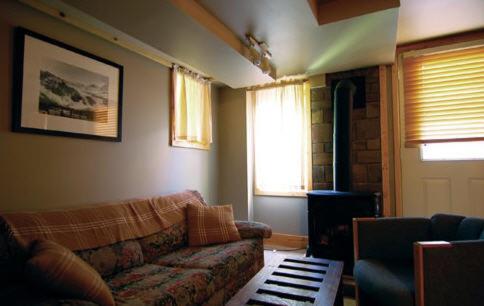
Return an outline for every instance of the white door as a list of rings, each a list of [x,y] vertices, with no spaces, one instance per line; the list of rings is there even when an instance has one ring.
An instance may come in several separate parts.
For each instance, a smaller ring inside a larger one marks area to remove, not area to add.
[[[430,216],[436,213],[450,213],[468,216],[475,216],[484,217],[484,160],[422,161],[420,148],[408,148],[402,147],[401,151],[403,216]]]

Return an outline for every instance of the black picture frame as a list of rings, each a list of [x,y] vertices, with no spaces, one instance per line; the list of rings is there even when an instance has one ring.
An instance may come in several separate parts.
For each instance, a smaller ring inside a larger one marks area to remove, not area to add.
[[[80,138],[118,142],[122,142],[122,126],[123,66],[67,44],[21,27],[17,27],[14,31],[14,38],[12,110],[12,131],[16,132]],[[87,63],[88,68],[81,63]],[[46,55],[41,52],[49,51]]]

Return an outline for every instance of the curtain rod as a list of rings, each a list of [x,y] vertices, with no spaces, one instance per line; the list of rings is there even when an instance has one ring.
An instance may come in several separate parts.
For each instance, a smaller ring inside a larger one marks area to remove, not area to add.
[[[283,86],[290,85],[302,84],[310,80],[307,79],[305,78],[303,79],[297,79],[293,80],[281,81],[259,85],[254,86],[246,87],[246,90],[250,91],[254,90],[258,90],[270,88],[279,87]]]

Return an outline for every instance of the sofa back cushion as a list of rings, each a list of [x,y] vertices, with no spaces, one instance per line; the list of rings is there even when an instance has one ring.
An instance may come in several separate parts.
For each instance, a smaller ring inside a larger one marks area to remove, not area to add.
[[[159,257],[179,249],[182,247],[187,245],[187,226],[185,221],[175,224],[159,232],[149,236],[143,238],[137,239],[140,245],[143,252],[145,262],[152,263]]]
[[[127,201],[119,203],[100,205],[77,209],[53,211],[8,213],[1,215],[7,222],[10,229],[16,239],[24,241],[28,243],[35,240],[44,239],[56,242],[72,250],[83,250],[110,245],[121,241],[145,237],[156,233],[177,223],[183,222],[187,219],[185,209],[188,204],[199,205],[206,205],[198,192],[194,191],[186,191],[184,192],[142,200]]]
[[[431,228],[432,236],[432,240],[452,241],[456,240],[457,234],[458,229],[461,222],[465,217],[463,216],[444,214],[434,214],[430,219],[432,225]]]
[[[471,240],[484,239],[484,219],[470,217],[462,220],[459,225],[456,235],[456,240]]]
[[[101,276],[106,277],[121,271],[127,269],[142,265],[144,262],[143,254],[140,243],[136,240],[126,240],[128,241],[123,241],[107,246],[91,249],[75,251],[76,256],[77,255],[95,269]]]

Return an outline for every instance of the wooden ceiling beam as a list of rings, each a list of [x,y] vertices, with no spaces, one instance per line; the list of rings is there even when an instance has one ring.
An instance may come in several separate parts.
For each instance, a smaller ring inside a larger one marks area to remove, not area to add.
[[[172,4],[187,15],[191,17],[201,25],[211,32],[244,57],[250,61],[252,61],[249,48],[246,45],[239,37],[214,15],[206,9],[196,0],[169,0]],[[268,75],[274,79],[276,79],[276,69],[271,63]]]
[[[323,25],[359,16],[383,10],[394,8],[400,6],[400,0],[308,0],[309,5],[318,22],[319,25]]]

